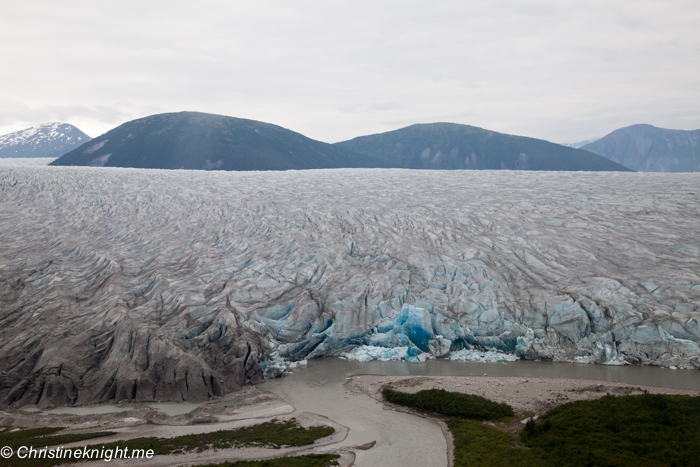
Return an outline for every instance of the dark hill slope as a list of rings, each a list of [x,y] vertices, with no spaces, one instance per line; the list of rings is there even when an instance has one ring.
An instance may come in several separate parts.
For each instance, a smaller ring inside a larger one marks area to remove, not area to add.
[[[700,130],[688,131],[664,129],[644,124],[638,124],[616,130],[595,142],[583,146],[583,149],[600,155],[638,171],[653,172],[693,172],[700,171]]]
[[[346,149],[310,139],[300,134],[278,126],[257,121],[195,112],[181,112],[155,115],[125,123],[54,161],[52,165],[75,166],[99,166],[174,169],[234,170],[279,170],[377,166],[372,163],[373,158],[355,153]]]
[[[629,169],[595,154],[537,139],[503,134],[471,126],[451,123],[434,123],[432,124],[417,124],[397,130],[374,135],[363,136],[335,144],[336,146],[378,158],[384,166],[418,169],[498,169],[576,171],[629,171]]]

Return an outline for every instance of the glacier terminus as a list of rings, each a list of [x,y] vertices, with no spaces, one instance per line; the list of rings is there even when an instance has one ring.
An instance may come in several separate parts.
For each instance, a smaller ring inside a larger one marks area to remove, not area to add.
[[[350,169],[271,172],[227,172],[59,167],[0,167],[0,404],[52,406],[123,400],[206,400],[262,378],[278,376],[314,357],[339,356],[363,361],[401,359],[416,363],[431,358],[491,361],[526,359],[619,365],[634,364],[700,369],[700,175],[604,172],[425,171],[390,169]]]

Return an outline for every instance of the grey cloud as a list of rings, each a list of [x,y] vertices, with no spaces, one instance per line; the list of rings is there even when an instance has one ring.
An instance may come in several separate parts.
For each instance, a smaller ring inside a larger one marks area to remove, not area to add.
[[[561,142],[575,141],[606,133],[618,127],[640,122],[670,127],[700,128],[700,63],[698,59],[700,7],[691,1],[601,2],[535,1],[460,2],[379,1],[301,2],[260,1],[255,3],[233,2],[34,2],[6,7],[0,20],[0,53],[4,65],[0,71],[0,97],[24,104],[0,110],[0,131],[15,121],[38,123],[55,114],[84,122],[88,133],[100,134],[120,122],[160,111],[196,110],[268,121],[328,142],[393,129],[396,122],[455,121],[510,133],[541,137]]]

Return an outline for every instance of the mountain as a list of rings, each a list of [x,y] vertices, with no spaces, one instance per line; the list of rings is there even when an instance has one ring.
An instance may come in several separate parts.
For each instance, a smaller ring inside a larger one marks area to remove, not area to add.
[[[12,133],[0,136],[0,158],[28,158],[59,157],[86,142],[90,141],[91,138],[74,126],[66,123],[46,123]]]
[[[347,141],[336,143],[336,146],[378,158],[384,166],[418,169],[503,169],[526,170],[548,170],[625,171],[629,169],[592,153],[533,138],[508,135],[471,126],[451,123],[414,124],[401,129],[384,133],[360,137]]]
[[[700,130],[689,131],[664,129],[645,124],[638,124],[616,130],[600,139],[581,148],[602,156],[637,171],[654,172],[693,172],[700,171]]]
[[[581,148],[586,145],[594,142],[600,139],[599,137],[595,137],[597,138],[593,138],[573,143],[569,143],[563,144],[564,146],[573,148],[577,149]]]
[[[278,126],[257,121],[196,112],[179,112],[154,115],[125,123],[66,154],[51,165],[99,166],[174,169],[233,170],[275,170],[353,167],[372,167],[373,158],[355,153],[346,149],[310,139],[300,134]]]

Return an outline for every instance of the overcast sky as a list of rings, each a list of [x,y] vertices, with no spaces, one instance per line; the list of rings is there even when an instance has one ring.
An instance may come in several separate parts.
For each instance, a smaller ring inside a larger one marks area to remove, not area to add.
[[[0,16],[0,135],[51,120],[72,123],[93,137],[129,120],[157,113],[192,110],[272,122],[322,141],[334,142],[420,123],[443,121],[468,124],[506,133],[536,137],[562,143],[588,139],[634,123],[647,123],[665,128],[700,129],[700,1],[639,0],[571,1],[299,1],[31,1],[2,1]]]

